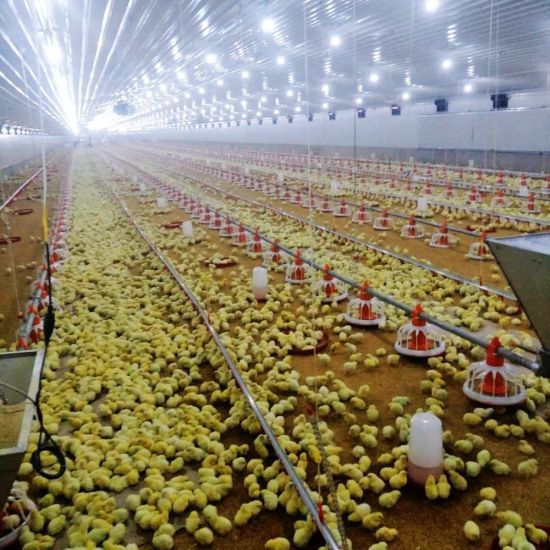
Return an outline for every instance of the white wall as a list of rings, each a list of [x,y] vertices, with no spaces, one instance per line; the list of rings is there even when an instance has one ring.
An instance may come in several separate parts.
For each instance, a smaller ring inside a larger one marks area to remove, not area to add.
[[[409,106],[403,104],[401,116],[392,116],[389,107],[368,109],[364,119],[354,118],[354,111],[337,112],[336,120],[330,121],[325,113],[317,113],[310,124],[304,116],[295,116],[292,124],[288,123],[285,116],[280,116],[276,125],[266,118],[261,126],[254,120],[249,127],[244,120],[238,128],[234,122],[230,128],[224,123],[222,127],[193,129],[174,132],[154,132],[149,134],[163,138],[207,142],[249,143],[349,147],[353,146],[410,149],[426,148],[435,149],[486,150],[529,152],[550,151],[550,92],[540,92],[511,94],[508,111],[492,111],[492,104],[489,96],[474,96],[449,98],[449,113],[435,113],[434,103],[422,103]],[[356,136],[354,140],[354,123]]]

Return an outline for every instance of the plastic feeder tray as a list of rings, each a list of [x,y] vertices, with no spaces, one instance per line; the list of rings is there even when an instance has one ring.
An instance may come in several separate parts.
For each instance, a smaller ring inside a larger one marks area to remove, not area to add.
[[[0,391],[8,405],[0,406],[0,510],[10,493],[14,481],[26,450],[32,426],[34,411],[33,403],[18,393],[0,385]],[[0,381],[7,383],[35,399],[37,393],[43,350],[29,350],[0,354]],[[9,421],[5,420],[4,414],[9,414]]]
[[[13,236],[15,237],[1,238],[0,241],[0,245],[4,245],[13,244],[20,242],[22,240],[21,237],[17,236]]]
[[[30,208],[26,208],[28,209],[23,209],[15,210],[13,213],[13,215],[17,215],[19,216],[32,214],[34,210]]]
[[[176,221],[178,220],[163,224],[163,227],[167,229],[173,229],[180,228],[183,221]]]

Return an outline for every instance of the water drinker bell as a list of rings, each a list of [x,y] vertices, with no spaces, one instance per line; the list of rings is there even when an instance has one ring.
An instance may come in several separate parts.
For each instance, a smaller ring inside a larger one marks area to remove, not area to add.
[[[536,374],[550,378],[550,239],[550,232],[527,235],[489,239],[487,243],[520,303],[541,343],[541,349],[539,353],[541,367]]]
[[[444,455],[442,425],[441,421],[436,415],[431,412],[421,412],[413,415],[410,425],[408,448],[409,449],[407,469],[408,477],[413,484],[423,486],[430,475],[437,479],[443,473],[444,467]]]
[[[411,321],[400,327],[397,333],[397,339],[395,345],[396,351],[402,355],[416,357],[432,357],[442,354],[445,350],[445,346],[442,335],[434,326],[426,322],[421,316],[423,311],[421,305],[417,304],[411,313]]]
[[[369,284],[365,281],[360,287],[357,298],[350,300],[346,313],[344,316],[345,320],[350,324],[358,326],[378,326],[381,322],[385,321],[384,306],[378,299],[372,296],[368,291]]]

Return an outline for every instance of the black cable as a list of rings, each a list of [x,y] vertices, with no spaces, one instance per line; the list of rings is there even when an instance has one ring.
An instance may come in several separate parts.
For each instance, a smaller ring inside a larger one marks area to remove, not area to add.
[[[30,461],[36,473],[48,479],[58,479],[66,472],[66,459],[60,448],[49,433],[44,425],[42,411],[40,405],[40,399],[42,387],[42,375],[46,360],[49,343],[55,327],[55,318],[52,295],[51,272],[49,242],[45,242],[46,270],[48,285],[48,305],[43,321],[44,343],[44,350],[41,367],[39,373],[39,382],[36,397],[36,414],[39,425],[39,436],[36,450],[32,453]],[[43,465],[42,454],[46,452],[54,456],[59,466],[56,472],[47,471]]]

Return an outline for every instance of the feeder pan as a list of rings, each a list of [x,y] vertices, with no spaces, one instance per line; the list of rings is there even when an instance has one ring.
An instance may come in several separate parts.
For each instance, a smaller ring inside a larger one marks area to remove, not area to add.
[[[0,238],[0,245],[3,245],[14,244],[21,241],[22,239],[21,237],[17,236],[12,236],[14,237]]]
[[[170,222],[163,224],[163,227],[167,229],[171,229],[180,228],[182,223],[183,223],[180,219],[180,221],[175,220],[177,221]]]
[[[345,201],[341,200],[338,205],[333,211],[333,215],[336,217],[347,217],[351,215],[351,209],[349,205],[350,204],[345,203]]]
[[[282,200],[289,201],[290,201],[291,195],[290,197],[290,193],[288,189],[287,188],[284,192],[283,197],[282,195]]]
[[[432,190],[431,185],[429,180],[427,180],[425,186],[423,193],[423,194],[427,195],[431,195],[432,194]]]
[[[362,203],[359,208],[355,213],[352,218],[352,222],[361,225],[369,223],[372,221],[372,216],[371,218],[370,212],[366,211],[365,207]]]
[[[332,207],[329,199],[325,198],[319,206],[318,209],[321,212],[331,212],[333,211],[333,207]]]
[[[530,214],[539,214],[540,210],[537,205],[535,201],[534,193],[530,193],[527,200],[527,213]]]
[[[311,196],[311,198],[308,196],[302,200],[301,206],[305,208],[316,208],[317,206],[315,199],[315,197]]]
[[[448,230],[446,222],[443,222],[440,227],[439,231],[432,234],[430,239],[429,246],[439,248],[448,248],[456,242],[454,238],[448,234]]]
[[[204,224],[209,224],[211,221],[213,217],[211,211],[207,209],[204,209],[201,213],[199,217],[199,223]]]
[[[473,188],[468,192],[467,202],[473,203],[474,202],[481,202],[482,200],[482,196],[480,192],[475,188]]]
[[[512,288],[537,335],[542,345],[540,353],[541,366],[538,375],[550,377],[550,332],[548,328],[550,324],[550,293],[548,289],[548,273],[550,273],[550,232],[520,236],[489,239],[487,243]]]
[[[449,186],[446,187],[443,193],[443,197],[446,198],[454,198],[455,196],[455,191],[453,187],[449,185]]]
[[[2,387],[2,391],[8,403],[7,408],[11,410],[9,426],[6,426],[7,439],[0,447],[0,508],[1,510],[10,493],[19,468],[27,449],[28,441],[32,428],[34,409],[33,403],[11,389]],[[9,384],[34,399],[37,391],[43,354],[43,350],[37,351],[33,350],[4,353],[0,354],[0,380]]]
[[[403,355],[415,357],[432,357],[442,354],[445,350],[445,345],[441,335],[435,328],[419,316],[423,311],[420,304],[416,305],[411,314],[411,322],[400,327],[397,334],[397,340],[394,346],[397,352]]]
[[[203,264],[207,266],[212,265],[217,268],[223,268],[235,266],[237,263],[233,258],[227,257],[220,258],[212,258],[204,260]]]
[[[248,252],[259,254],[263,253],[263,246],[261,238],[257,229],[252,237],[253,238],[247,242],[247,248]]]
[[[211,219],[208,226],[211,229],[221,229],[221,228],[223,224],[223,220],[218,212],[217,211]]]
[[[424,237],[424,231],[422,226],[416,226],[416,221],[412,215],[411,215],[407,224],[402,225],[400,236],[403,238],[412,239],[418,239]]]
[[[329,272],[331,268],[330,264],[325,264],[323,271],[323,279],[315,283],[315,290],[317,295],[321,297],[321,302],[324,303],[340,302],[347,298],[348,294],[344,284],[340,281],[335,279]]]
[[[295,204],[300,204],[302,201],[301,192],[299,191],[295,191],[293,195],[292,195],[290,199],[290,203]]]
[[[28,209],[21,209],[13,211],[13,215],[17,215],[19,216],[32,214],[34,210],[30,208],[26,208]]]
[[[471,259],[476,260],[493,260],[493,256],[491,255],[490,250],[488,246],[485,241],[486,239],[486,233],[485,231],[480,234],[479,240],[471,244],[468,252],[466,256]]]
[[[287,257],[286,253],[282,252],[281,251],[278,245],[278,241],[275,242],[268,251],[264,252],[264,257],[263,266],[268,268],[284,264]]]
[[[377,326],[386,319],[384,312],[384,304],[377,299],[372,297],[368,292],[368,283],[364,282],[359,289],[358,297],[350,300],[346,313],[344,317],[348,323],[359,326]]]
[[[386,231],[392,229],[392,223],[388,216],[387,210],[384,210],[381,216],[375,219],[373,225],[373,229],[377,230]]]
[[[227,220],[226,220],[224,224],[221,226],[219,230],[219,234],[221,237],[228,238],[233,236],[235,232],[235,229],[231,221]]]
[[[242,225],[240,225],[237,232],[233,232],[232,236],[232,240],[231,244],[235,246],[245,246],[248,244],[249,240],[248,236],[246,231]]]
[[[496,196],[491,200],[491,204],[490,205],[492,208],[497,207],[505,207],[509,204],[505,197],[502,189],[498,189],[497,192]]]
[[[483,404],[495,406],[516,405],[524,402],[527,396],[522,381],[522,369],[510,364],[497,354],[500,343],[498,337],[494,337],[488,346],[485,360],[471,364],[468,370],[468,377],[463,386],[463,393],[472,400]]]
[[[298,250],[295,254],[293,263],[287,265],[285,275],[285,282],[292,284],[301,284],[308,281],[310,278],[310,271],[311,269],[309,265],[305,264],[301,256],[301,252]]]
[[[318,341],[316,346],[307,346],[303,348],[292,347],[290,351],[291,355],[313,355],[317,353],[321,352],[327,348],[329,341],[329,336],[327,332],[323,331],[322,338]]]

